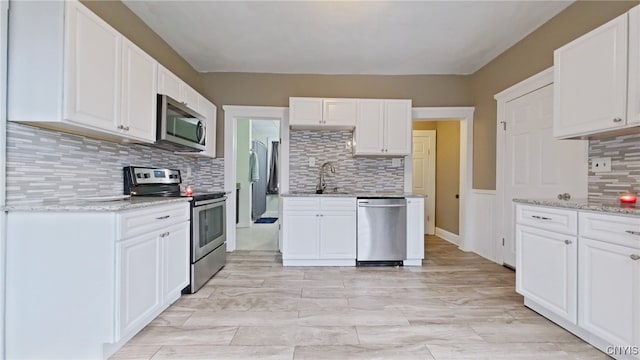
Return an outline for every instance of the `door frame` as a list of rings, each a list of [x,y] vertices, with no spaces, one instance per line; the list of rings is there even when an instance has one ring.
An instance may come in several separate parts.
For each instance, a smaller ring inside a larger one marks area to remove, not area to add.
[[[416,137],[432,137],[434,141],[433,142],[434,147],[433,152],[428,155],[429,156],[430,164],[429,173],[428,177],[431,178],[431,185],[427,191],[435,196],[431,197],[427,197],[424,202],[425,208],[425,216],[429,216],[427,212],[431,211],[434,215],[429,217],[429,222],[425,218],[424,235],[435,235],[435,203],[436,199],[435,195],[436,191],[436,154],[437,134],[436,130],[412,130],[412,140]],[[430,222],[433,222],[434,233],[429,233],[428,229]]]
[[[496,194],[495,223],[496,235],[494,249],[495,261],[504,264],[504,249],[503,240],[505,236],[505,226],[513,226],[513,224],[504,224],[504,215],[507,210],[503,207],[505,194],[504,171],[506,133],[503,129],[502,123],[506,123],[507,117],[506,109],[507,103],[516,99],[553,83],[553,67],[550,67],[502,91],[493,97],[497,101],[496,144]]]
[[[414,107],[412,110],[412,117],[413,121],[429,121],[433,120],[446,121],[460,121],[460,177],[459,192],[460,196],[459,217],[460,221],[459,226],[459,248],[464,251],[473,251],[475,248],[474,240],[471,236],[467,236],[467,229],[471,229],[473,225],[470,202],[470,198],[473,188],[473,118],[475,107]],[[412,192],[412,156],[410,155],[405,157],[404,175],[405,192]]]
[[[9,6],[8,1],[0,1],[0,150],[0,185],[0,207],[6,206],[6,163],[7,143],[6,139],[7,121],[6,117],[7,113],[6,105],[7,93],[7,72],[8,16],[8,12]],[[0,214],[0,358],[4,358],[5,352],[5,329],[4,327],[6,310],[4,302],[6,289],[5,275],[6,261],[6,212],[2,211]]]
[[[236,174],[237,162],[236,158],[237,150],[237,119],[250,119],[254,118],[276,120],[280,121],[280,193],[288,192],[289,188],[289,107],[241,106],[223,105],[224,117],[224,189],[228,196],[226,204],[226,234],[227,238],[226,249],[228,253],[236,250],[236,237],[235,216],[236,200],[235,196],[236,190]]]

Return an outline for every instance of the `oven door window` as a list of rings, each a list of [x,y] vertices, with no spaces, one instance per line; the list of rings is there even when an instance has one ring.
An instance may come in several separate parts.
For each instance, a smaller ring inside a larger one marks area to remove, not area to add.
[[[199,240],[198,238],[200,248],[205,248],[210,245],[216,247],[224,241],[224,221],[225,215],[223,206],[216,206],[200,211],[199,212]]]

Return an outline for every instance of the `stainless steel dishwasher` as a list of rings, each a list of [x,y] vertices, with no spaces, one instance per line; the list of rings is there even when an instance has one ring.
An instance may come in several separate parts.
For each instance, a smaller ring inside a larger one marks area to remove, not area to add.
[[[357,266],[378,265],[402,265],[406,255],[406,200],[402,198],[358,198],[357,223]]]

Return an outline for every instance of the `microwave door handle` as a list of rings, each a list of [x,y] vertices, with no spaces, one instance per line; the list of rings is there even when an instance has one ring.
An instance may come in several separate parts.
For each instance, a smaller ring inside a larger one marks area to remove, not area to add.
[[[204,145],[205,143],[206,128],[204,124],[200,119],[197,124],[196,133],[196,135],[198,143]]]

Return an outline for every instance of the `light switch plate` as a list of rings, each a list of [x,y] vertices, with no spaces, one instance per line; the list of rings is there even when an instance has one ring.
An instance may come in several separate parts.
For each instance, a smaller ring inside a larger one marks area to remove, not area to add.
[[[591,161],[591,171],[595,173],[607,172],[611,172],[611,158],[609,157],[602,157],[600,158],[592,158]]]
[[[397,167],[401,166],[401,159],[399,158],[393,158],[392,161],[392,165],[393,167]]]
[[[310,157],[309,156],[308,161],[309,166],[313,166],[317,165],[315,163],[315,159],[314,157]]]

